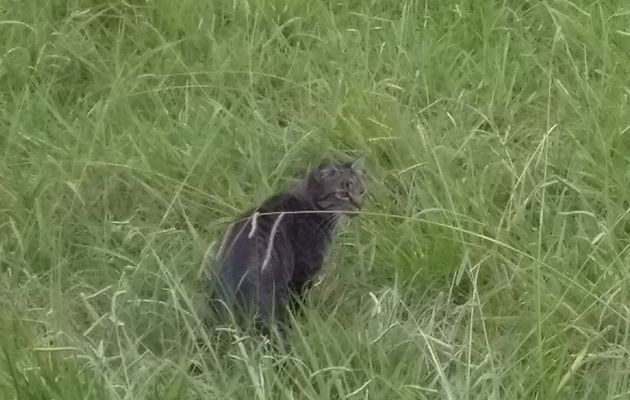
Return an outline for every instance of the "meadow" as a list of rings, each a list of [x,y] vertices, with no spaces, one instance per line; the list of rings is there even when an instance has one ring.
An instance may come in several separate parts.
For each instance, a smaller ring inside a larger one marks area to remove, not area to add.
[[[0,399],[312,399],[630,399],[630,2],[618,0],[442,0],[213,0],[0,0]],[[204,325],[203,258],[215,250],[228,223],[238,213],[287,185],[311,163],[348,154],[363,154],[370,177],[367,208],[343,230],[323,273],[295,322],[289,353],[270,352],[261,339]]]

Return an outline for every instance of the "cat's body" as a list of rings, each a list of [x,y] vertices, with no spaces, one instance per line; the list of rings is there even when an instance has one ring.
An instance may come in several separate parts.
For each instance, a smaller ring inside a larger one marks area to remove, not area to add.
[[[232,225],[226,235],[218,255],[215,279],[216,293],[222,306],[246,316],[254,317],[263,331],[267,331],[273,322],[284,322],[287,308],[295,297],[300,297],[322,266],[341,215],[358,211],[364,188],[359,175],[352,163],[325,163],[314,170],[293,190],[277,194],[264,201],[260,206],[246,213]]]

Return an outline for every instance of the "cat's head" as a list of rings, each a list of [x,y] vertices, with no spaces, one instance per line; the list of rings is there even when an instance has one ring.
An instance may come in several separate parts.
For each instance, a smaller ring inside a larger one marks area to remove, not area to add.
[[[365,184],[365,173],[360,164],[359,160],[347,162],[339,162],[325,161],[321,163],[309,173],[305,183],[306,195],[313,206],[317,210],[338,212],[354,215],[361,209],[366,191]]]

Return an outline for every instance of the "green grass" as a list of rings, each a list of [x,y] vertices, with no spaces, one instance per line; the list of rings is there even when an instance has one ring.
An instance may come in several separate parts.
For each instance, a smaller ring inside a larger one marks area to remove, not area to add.
[[[0,399],[630,399],[630,3],[618,0],[483,1],[157,0],[0,0]],[[259,340],[204,329],[200,263],[209,246],[215,249],[229,219],[284,185],[311,162],[349,152],[365,154],[370,175],[370,206],[346,228],[294,331],[290,355],[267,352]]]

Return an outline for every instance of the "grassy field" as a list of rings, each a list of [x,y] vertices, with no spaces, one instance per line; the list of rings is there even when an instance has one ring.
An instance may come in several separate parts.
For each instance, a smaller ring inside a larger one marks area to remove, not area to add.
[[[618,0],[460,1],[181,0],[0,0],[0,399],[16,399],[630,399],[630,2]],[[317,159],[350,153],[365,154],[370,178],[369,206],[342,233],[319,284],[312,290],[303,316],[297,317],[290,354],[269,353],[256,338],[220,339],[220,332],[202,326],[205,311],[199,282],[204,254],[216,248],[229,219],[280,188]]]

